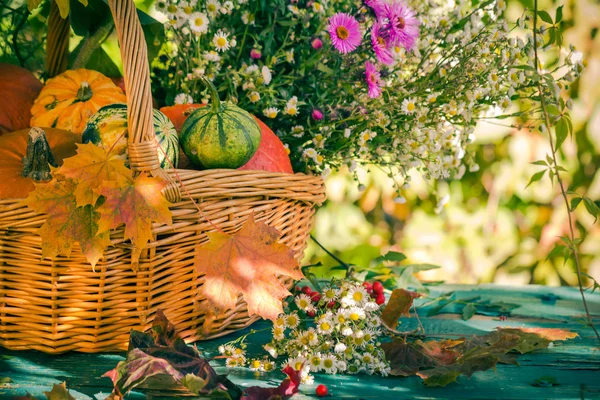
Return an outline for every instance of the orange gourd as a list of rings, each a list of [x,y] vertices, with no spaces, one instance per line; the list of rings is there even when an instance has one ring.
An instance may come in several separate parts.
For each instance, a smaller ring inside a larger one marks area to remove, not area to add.
[[[90,117],[103,106],[115,103],[126,103],[126,98],[122,90],[118,87],[108,78],[98,72],[85,69],[69,70],[49,80],[44,87],[35,102],[31,110],[31,126],[49,127],[67,130],[78,134],[82,133]]]
[[[176,131],[179,133],[185,121],[190,114],[196,109],[205,106],[205,104],[176,104],[178,105],[169,106],[160,108],[160,111],[166,115],[172,122],[175,127]]]
[[[288,150],[279,138],[269,127],[256,117],[254,117],[261,129],[261,142],[254,156],[245,164],[237,169],[240,170],[258,170],[274,172],[278,172],[293,173],[291,162],[288,155]]]
[[[0,63],[0,134],[10,132],[29,127],[29,123],[31,118],[30,110],[35,100],[38,96],[43,86],[41,82],[29,71],[16,65]]]
[[[81,142],[81,136],[67,131],[49,128],[42,129],[35,127],[4,134],[0,138],[0,178],[0,199],[19,198],[24,198],[35,189],[34,182],[45,181],[51,179],[49,164],[55,167],[61,164],[63,159],[76,155],[76,144]]]

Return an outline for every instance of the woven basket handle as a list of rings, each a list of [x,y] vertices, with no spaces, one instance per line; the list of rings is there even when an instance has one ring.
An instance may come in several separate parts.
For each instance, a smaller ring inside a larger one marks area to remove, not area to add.
[[[149,66],[145,39],[133,0],[108,0],[109,6],[114,19],[122,58],[127,96],[128,131],[128,148],[130,167],[134,172],[149,172],[154,176],[159,176],[167,180],[168,184],[162,193],[171,202],[178,202],[181,197],[179,187],[167,173],[161,168],[157,154],[157,143],[153,123],[153,113]]]

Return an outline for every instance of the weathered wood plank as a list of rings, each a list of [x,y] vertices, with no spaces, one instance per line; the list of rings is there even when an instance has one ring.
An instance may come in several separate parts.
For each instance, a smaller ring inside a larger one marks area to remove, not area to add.
[[[335,399],[431,399],[471,399],[494,398],[519,399],[587,399],[600,398],[600,353],[590,329],[585,327],[578,318],[582,313],[579,294],[575,289],[532,286],[520,288],[506,288],[494,286],[469,286],[447,285],[433,289],[429,299],[445,292],[456,291],[457,298],[468,298],[476,295],[494,302],[501,301],[520,305],[505,322],[495,317],[478,315],[464,322],[458,314],[443,314],[430,318],[426,317],[426,310],[419,310],[420,319],[427,333],[451,337],[466,336],[488,332],[499,326],[522,327],[558,327],[578,332],[580,337],[545,350],[519,357],[520,366],[499,365],[497,371],[478,372],[470,379],[460,377],[459,382],[442,389],[426,388],[419,378],[386,378],[370,376],[317,375],[315,386],[302,386],[302,393],[297,399],[312,399],[316,384],[325,383]],[[109,394],[111,385],[109,378],[101,378],[102,374],[116,365],[124,357],[116,354],[81,354],[73,353],[57,356],[51,356],[36,352],[16,352],[0,349],[0,354],[13,357],[0,360],[0,377],[8,375],[14,382],[0,389],[0,400],[30,393],[43,400],[43,392],[49,390],[53,383],[65,382],[77,399],[103,399]],[[225,370],[222,360],[214,363],[220,373],[228,373],[231,380],[243,387],[255,385],[277,385],[284,374],[258,375],[246,369]],[[269,340],[266,333],[254,335],[249,348],[249,355],[262,355],[261,346]],[[233,339],[238,335],[198,343],[200,348],[214,355],[219,345]],[[559,385],[552,387],[536,387],[531,384],[543,375],[557,378]],[[589,295],[590,308],[600,323],[600,294]],[[150,395],[134,392],[127,398],[136,399],[169,399],[165,394]],[[410,330],[417,326],[417,319],[413,317],[402,319],[399,329]],[[264,322],[256,325],[259,329],[268,325]],[[459,311],[449,306],[447,311]]]

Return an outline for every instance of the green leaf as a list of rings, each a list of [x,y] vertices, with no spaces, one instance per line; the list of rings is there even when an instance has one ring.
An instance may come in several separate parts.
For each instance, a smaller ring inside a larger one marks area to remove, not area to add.
[[[560,118],[558,122],[555,127],[556,138],[557,140],[556,147],[559,149],[566,139],[568,135],[568,127],[567,123],[564,118]]]
[[[399,262],[403,261],[407,258],[406,257],[403,253],[392,251],[390,251],[384,255],[376,258],[375,260],[378,264],[379,263],[386,261],[391,262]]]
[[[28,8],[29,11],[32,11],[36,9],[42,2],[42,0],[27,0]]]
[[[549,104],[551,105],[548,105],[547,110],[550,115],[555,117],[561,114],[557,106],[553,104]]]
[[[538,13],[538,15],[542,21],[543,21],[549,24],[553,24],[553,21],[549,13],[543,10],[539,10]]]
[[[70,0],[71,14],[70,22],[73,30],[76,35],[84,37],[93,34],[97,29],[99,25],[103,24],[106,20],[110,18],[112,22],[112,17],[109,6],[102,0],[90,0],[86,7],[78,0]]]
[[[529,182],[526,187],[526,188],[530,186],[533,183],[538,181],[543,177],[547,170],[543,170],[534,174]]]
[[[546,259],[548,259],[560,256],[561,258],[564,254],[564,250],[569,248],[565,247],[567,246],[560,245],[556,245],[551,251],[548,255]]]
[[[535,161],[530,164],[536,165],[543,166],[548,166],[547,162],[543,160],[537,160],[539,161]]]
[[[149,15],[138,9],[137,13],[141,24],[148,50],[148,60],[151,62],[157,55],[165,39],[164,25]]]
[[[464,320],[468,320],[473,317],[476,312],[476,307],[474,303],[469,303],[463,308],[462,313],[462,319]]]
[[[317,66],[317,69],[327,75],[332,75],[334,72],[334,70],[328,67],[323,64],[319,63]]]
[[[86,69],[91,69],[99,72],[108,77],[118,77],[122,75],[119,69],[115,64],[111,58],[102,47],[98,47],[92,54],[89,60],[86,65]]]
[[[584,197],[583,199],[585,207],[589,214],[593,216],[595,219],[594,223],[595,222],[597,221],[600,210],[596,204],[589,198],[588,197]]]
[[[562,5],[557,8],[555,20],[556,24],[560,23],[562,21],[563,13],[563,7]]]
[[[454,302],[454,300],[447,300],[449,301],[444,301],[432,308],[427,312],[427,316],[430,317],[440,314],[440,313],[444,307],[445,308],[448,305]]]
[[[194,374],[188,374],[181,380],[181,384],[187,388],[191,392],[196,395],[200,394],[201,390],[206,386],[207,382],[208,381],[199,377]]]
[[[3,384],[8,384],[12,382],[12,379],[8,377],[0,377],[0,385]]]

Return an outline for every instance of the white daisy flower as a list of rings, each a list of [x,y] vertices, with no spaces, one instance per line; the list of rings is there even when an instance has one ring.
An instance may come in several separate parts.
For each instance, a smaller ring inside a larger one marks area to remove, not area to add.
[[[178,8],[176,4],[169,4],[167,5],[166,6],[166,12],[170,19],[176,16],[177,12],[178,12]]]
[[[263,364],[260,360],[256,359],[254,360],[252,360],[249,365],[248,368],[253,371],[264,371]]]
[[[220,55],[215,51],[213,50],[205,52],[204,53],[203,55],[206,60],[215,62],[219,62],[221,59]]]
[[[306,358],[299,355],[298,356],[293,358],[289,358],[285,364],[284,363],[284,367],[288,365],[291,366],[294,370],[298,371],[303,372],[307,369],[309,369]]]
[[[406,114],[413,114],[416,110],[416,100],[413,98],[408,98],[403,100],[401,110]]]
[[[311,148],[306,148],[303,153],[303,156],[307,158],[312,158],[312,159],[316,158],[318,154],[315,149]]]
[[[350,327],[344,327],[341,332],[343,336],[352,336],[354,332],[352,330]]]
[[[356,321],[364,319],[366,317],[365,312],[362,308],[356,307],[351,307],[348,311],[348,318],[353,321]]]
[[[195,12],[188,17],[190,28],[191,30],[198,33],[206,33],[208,30],[209,20],[205,13]]]
[[[244,11],[242,14],[241,18],[243,23],[246,25],[255,25],[255,15],[251,13],[248,11]]]
[[[334,348],[335,353],[343,353],[347,348],[347,347],[344,343],[340,342],[339,344],[338,342]]]
[[[283,340],[285,337],[284,333],[285,329],[284,327],[278,326],[273,326],[272,331],[273,338],[276,340]]]
[[[248,96],[249,100],[253,103],[255,103],[259,101],[261,97],[259,92],[254,91],[248,94]]]
[[[364,302],[371,298],[370,297],[366,290],[363,286],[359,286],[353,288],[349,291],[347,296],[351,299],[353,305],[360,305]]]
[[[185,93],[181,93],[175,96],[174,102],[176,105],[187,104],[192,104],[193,102],[193,98],[188,94]]]
[[[329,334],[333,332],[334,326],[333,322],[326,318],[324,318],[318,322],[317,327],[318,332],[322,334]]]
[[[261,73],[263,77],[263,81],[264,85],[269,85],[272,79],[272,74],[270,70],[267,66],[263,66],[261,70]]]
[[[324,356],[323,355],[321,364],[326,373],[335,374],[337,373],[337,369],[336,364],[337,364],[337,360],[334,355],[330,354],[328,354]]]
[[[435,103],[437,100],[438,94],[436,93],[432,93],[428,95],[427,100],[428,103],[431,104]]]
[[[500,107],[505,111],[510,108],[510,107],[512,103],[509,97],[504,97],[499,104]]]
[[[293,312],[285,316],[285,320],[286,326],[292,329],[294,329],[298,326],[300,322],[300,318],[296,312]]]
[[[305,294],[303,293],[297,296],[296,295],[295,302],[296,306],[300,309],[306,311],[312,303],[311,298]],[[306,150],[311,150],[309,149],[308,149]]]
[[[308,361],[310,368],[311,372],[318,372],[323,368],[322,363],[322,358],[319,352],[309,357]]]
[[[226,367],[229,368],[233,368],[238,367],[240,366],[239,361],[237,357],[231,357],[226,359]]]
[[[263,346],[264,350],[268,352],[271,356],[271,357],[276,358],[278,357],[278,354],[277,349],[272,346],[268,344]]]
[[[193,7],[189,3],[185,1],[181,1],[178,5],[178,15],[180,15],[186,18],[190,18],[189,17],[194,11]]]
[[[345,372],[347,368],[347,365],[345,361],[341,360],[337,360],[335,364],[338,371],[341,372]]]
[[[216,0],[207,0],[206,5],[206,9],[208,13],[211,17],[215,17],[218,13],[221,7],[221,4]]]
[[[269,107],[263,110],[263,114],[268,118],[269,118],[273,119],[276,118],[279,112],[279,109],[275,107]]]
[[[297,115],[298,111],[298,107],[296,103],[292,103],[288,101],[285,108],[284,109],[284,113],[288,115],[293,116]]]
[[[167,1],[163,0],[158,0],[155,4],[155,9],[160,12],[165,14],[167,13],[168,5]]]
[[[301,374],[301,383],[305,385],[313,385],[314,383],[314,376],[309,374],[307,374],[303,376]]]
[[[168,22],[167,20],[167,24],[173,28],[178,29],[182,27],[187,21],[187,18],[177,15],[172,15],[174,16],[170,16]]]
[[[230,49],[230,43],[228,38],[229,34],[224,32],[220,29],[214,36],[212,41],[217,51],[222,52],[226,51]]]
[[[291,128],[292,136],[299,138],[303,136],[304,134],[304,127],[300,125],[297,125]]]
[[[317,13],[323,13],[325,10],[324,5],[318,2],[314,2],[313,4],[312,2],[312,7],[314,12]]]

